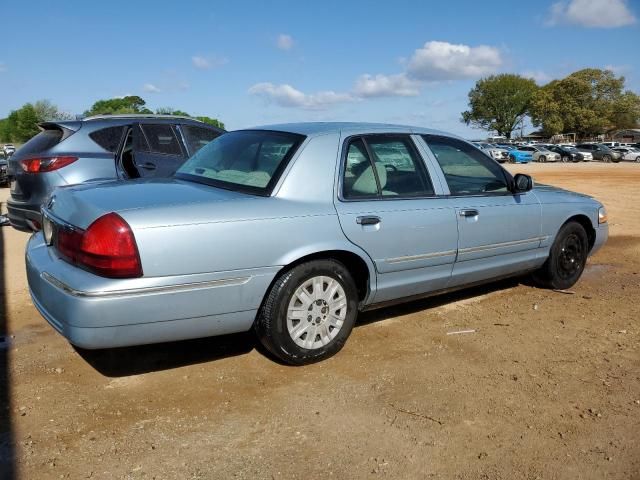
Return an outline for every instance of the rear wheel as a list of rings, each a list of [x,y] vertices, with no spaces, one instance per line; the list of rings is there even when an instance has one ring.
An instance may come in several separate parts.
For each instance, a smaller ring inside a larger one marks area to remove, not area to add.
[[[515,156],[511,155],[510,154],[508,159],[509,163],[516,163],[516,161]]]
[[[635,161],[639,163],[640,163],[640,156],[636,157]]]
[[[543,163],[546,162],[546,157],[543,155],[542,155],[538,157],[538,161]]]
[[[340,351],[350,334],[356,319],[358,299],[356,286],[348,270],[339,262],[332,260],[318,260],[301,264],[284,273],[276,280],[264,301],[254,326],[258,338],[268,351],[283,362],[294,365],[303,365],[328,358]]]
[[[607,163],[611,162],[611,156],[609,155],[605,155],[601,158],[603,158],[603,162]]]
[[[585,229],[578,223],[573,221],[564,225],[560,230],[550,250],[549,257],[545,263],[534,275],[535,282],[544,288],[563,289],[570,288],[578,281],[585,267],[588,254],[588,238]]]
[[[570,159],[569,156],[565,156],[567,155],[563,156],[562,155],[561,159],[563,163],[568,163]]]

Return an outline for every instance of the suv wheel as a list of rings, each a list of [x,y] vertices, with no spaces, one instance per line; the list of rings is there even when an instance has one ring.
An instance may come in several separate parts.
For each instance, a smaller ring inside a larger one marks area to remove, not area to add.
[[[356,286],[348,270],[340,263],[334,260],[318,260],[301,264],[284,273],[276,280],[264,301],[255,323],[254,329],[262,345],[272,354],[280,360],[291,365],[303,365],[328,358],[340,351],[350,334],[357,316],[358,298]]]
[[[560,230],[550,250],[549,256],[545,263],[534,275],[534,280],[541,286],[546,288],[561,289],[569,288],[577,282],[585,267],[588,254],[588,238],[583,226],[573,221],[564,225]]]
[[[611,156],[609,155],[605,155],[602,157],[603,161],[603,162],[608,163],[611,161]]]

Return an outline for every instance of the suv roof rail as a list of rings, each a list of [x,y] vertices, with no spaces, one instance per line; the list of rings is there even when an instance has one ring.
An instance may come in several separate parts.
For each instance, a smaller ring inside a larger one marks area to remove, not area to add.
[[[183,116],[179,115],[161,114],[97,114],[99,115],[94,115],[83,118],[82,121],[87,120],[108,119],[112,118],[119,119],[134,118],[141,119],[145,118],[156,119],[181,119],[190,120],[195,122],[204,123],[197,119],[193,117]]]

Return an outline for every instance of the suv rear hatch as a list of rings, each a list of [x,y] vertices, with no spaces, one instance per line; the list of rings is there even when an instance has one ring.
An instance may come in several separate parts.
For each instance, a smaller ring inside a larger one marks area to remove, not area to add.
[[[79,130],[81,126],[81,122],[77,121],[63,122],[43,122],[38,125],[41,131],[22,146],[10,157],[8,168],[9,179],[11,183],[11,195],[13,199],[19,201],[28,200],[27,195],[36,194],[40,194],[39,181],[36,175],[26,172],[22,166],[21,161],[42,156],[46,156],[47,151],[51,149]]]

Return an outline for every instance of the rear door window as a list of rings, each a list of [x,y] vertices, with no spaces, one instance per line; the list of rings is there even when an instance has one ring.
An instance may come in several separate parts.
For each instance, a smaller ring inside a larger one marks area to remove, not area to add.
[[[115,153],[119,146],[126,126],[117,126],[115,127],[109,127],[97,130],[89,134],[89,137],[102,148],[111,153]]]
[[[181,128],[184,135],[188,150],[190,155],[194,154],[204,146],[214,139],[218,137],[221,133],[211,129],[190,125],[182,125]]]
[[[152,153],[157,153],[161,154],[182,156],[183,154],[181,146],[173,126],[168,124],[142,124],[141,128],[148,143],[149,148]]]

